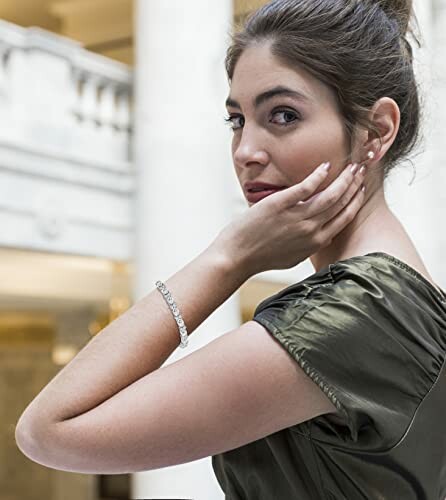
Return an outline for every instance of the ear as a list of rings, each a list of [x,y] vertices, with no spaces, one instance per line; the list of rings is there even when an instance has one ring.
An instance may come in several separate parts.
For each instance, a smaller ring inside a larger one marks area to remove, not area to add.
[[[375,156],[372,163],[377,163],[383,158],[394,142],[399,130],[400,122],[400,112],[398,104],[392,99],[388,97],[383,97],[376,102],[370,111],[370,118],[378,129],[380,133],[381,141],[377,138],[375,133],[369,131],[368,137],[364,145],[365,157],[369,151],[374,151]]]

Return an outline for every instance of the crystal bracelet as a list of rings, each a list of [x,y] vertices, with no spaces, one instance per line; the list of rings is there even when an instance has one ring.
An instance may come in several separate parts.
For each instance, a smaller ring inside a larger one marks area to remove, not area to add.
[[[169,307],[179,328],[181,341],[180,345],[181,349],[187,347],[188,343],[188,336],[186,327],[179,310],[172,296],[168,290],[163,282],[157,280],[156,285],[157,289],[160,291]]]

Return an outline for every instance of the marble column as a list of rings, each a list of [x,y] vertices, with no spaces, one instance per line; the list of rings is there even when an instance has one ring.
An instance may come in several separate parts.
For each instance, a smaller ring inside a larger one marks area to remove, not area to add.
[[[167,279],[195,257],[214,240],[218,233],[232,219],[237,186],[230,151],[231,131],[222,123],[225,112],[224,103],[229,91],[224,69],[225,50],[232,24],[232,0],[213,2],[206,0],[185,1],[137,0],[135,12],[136,54],[135,135],[135,164],[138,190],[135,208],[136,226],[134,299],[138,300],[155,288],[155,281]],[[223,495],[212,471],[211,458],[207,457],[198,461],[132,475],[132,498],[183,499],[221,499]],[[165,364],[172,363],[241,323],[237,292],[206,320],[191,337],[188,349],[177,349]],[[194,381],[184,380],[184,391]]]
[[[432,205],[430,217],[435,228],[436,258],[436,269],[438,277],[437,283],[444,289],[446,285],[446,269],[444,257],[446,249],[446,235],[444,231],[446,211],[446,158],[445,149],[446,127],[446,0],[433,0],[433,31],[432,35],[433,41],[432,66],[433,78],[433,99],[432,120],[435,125],[432,130],[431,138],[433,156],[432,160],[435,179],[434,188],[431,193]]]
[[[401,221],[408,232],[435,282],[443,288],[446,284],[446,273],[443,262],[439,260],[440,250],[443,244],[441,232],[437,231],[442,224],[439,219],[439,215],[446,205],[438,195],[441,193],[442,175],[436,149],[439,141],[438,134],[445,122],[444,117],[440,116],[436,95],[438,86],[435,67],[441,57],[436,46],[438,17],[435,13],[433,2],[424,0],[414,0],[414,7],[419,23],[422,47],[420,49],[409,37],[414,53],[414,68],[421,98],[423,143],[411,156],[415,172],[409,164],[404,163],[393,171],[386,185],[386,197],[389,205]]]

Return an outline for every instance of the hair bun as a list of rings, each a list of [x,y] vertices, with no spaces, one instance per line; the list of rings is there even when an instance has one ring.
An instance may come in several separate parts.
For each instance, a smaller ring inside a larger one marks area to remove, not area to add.
[[[409,25],[413,14],[413,0],[377,0],[377,2],[386,13],[390,17],[396,19],[400,27],[401,34],[405,36],[409,29]]]

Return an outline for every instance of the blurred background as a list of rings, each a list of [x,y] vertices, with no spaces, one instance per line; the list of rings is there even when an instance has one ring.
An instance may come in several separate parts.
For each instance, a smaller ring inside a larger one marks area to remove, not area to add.
[[[174,467],[130,475],[97,476],[68,473],[45,468],[27,459],[16,447],[14,437],[15,424],[28,403],[94,335],[154,288],[156,279],[165,280],[201,252],[230,220],[248,207],[233,170],[230,151],[231,131],[224,124],[224,103],[229,91],[224,70],[224,57],[231,30],[265,0],[171,0],[0,0],[0,500],[103,500],[135,498],[193,498],[197,500],[223,499],[222,493],[212,473],[210,458]],[[444,142],[446,135],[446,0],[419,0],[415,2],[422,35],[423,48],[414,47],[416,68],[423,97],[425,144],[409,164],[397,168],[387,182],[386,193],[390,205],[407,229],[438,286],[446,288],[444,217],[446,213]],[[266,272],[251,279],[200,326],[186,354],[249,319],[259,301],[314,272],[308,260],[294,269]],[[174,362],[182,355],[175,351],[166,363]]]

